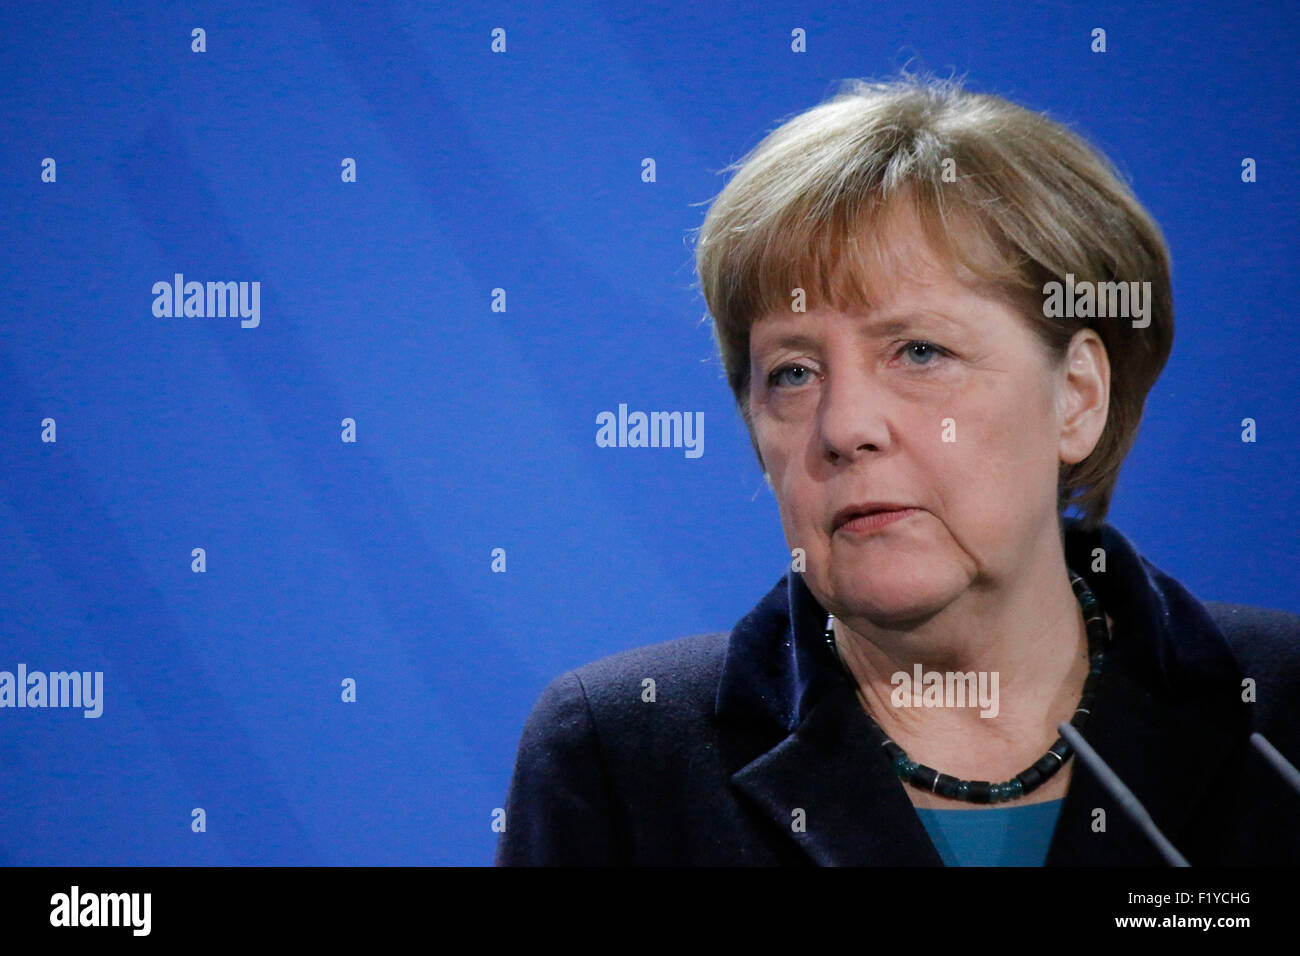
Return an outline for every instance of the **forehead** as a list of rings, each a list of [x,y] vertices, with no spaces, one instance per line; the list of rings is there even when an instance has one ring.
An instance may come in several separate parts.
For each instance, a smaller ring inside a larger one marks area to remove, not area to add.
[[[927,233],[918,209],[910,202],[899,200],[890,205],[863,231],[849,238],[841,265],[855,269],[868,283],[884,287],[900,281],[915,284],[979,284],[982,280],[953,254],[959,248],[963,256],[972,256],[983,266],[1001,266],[1000,255],[987,238],[964,213],[952,213],[937,237]],[[935,229],[939,229],[933,218],[939,214],[931,212],[928,218]]]
[[[947,249],[932,243],[915,210],[909,203],[896,203],[877,218],[869,228],[846,241],[841,255],[824,277],[821,262],[809,263],[807,278],[798,284],[805,292],[804,306],[808,313],[828,309],[859,318],[883,317],[889,313],[908,311],[964,314],[974,299],[1003,299],[1003,292],[987,279],[972,271]],[[962,256],[973,254],[980,265],[998,263],[996,250],[959,220],[942,239],[961,248]],[[768,299],[768,308],[751,323],[751,335],[761,333],[763,328],[798,321],[802,314],[792,311],[794,290],[786,290],[782,298]]]
[[[764,313],[752,323],[750,331],[751,345],[756,347],[783,340],[809,326],[830,320],[850,322],[866,335],[889,336],[925,329],[942,330],[954,335],[986,323],[989,306],[1000,303],[974,279],[963,281],[954,269],[921,269],[914,262],[908,268],[883,278],[863,277],[870,297],[865,301],[818,302],[799,312],[785,307]]]

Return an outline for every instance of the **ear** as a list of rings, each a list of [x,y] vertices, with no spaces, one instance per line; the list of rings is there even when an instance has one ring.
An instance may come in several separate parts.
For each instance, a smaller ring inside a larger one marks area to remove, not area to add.
[[[1105,346],[1095,330],[1084,328],[1075,333],[1068,347],[1058,383],[1057,407],[1060,419],[1059,460],[1067,465],[1079,462],[1092,453],[1102,435],[1108,418],[1111,369]]]

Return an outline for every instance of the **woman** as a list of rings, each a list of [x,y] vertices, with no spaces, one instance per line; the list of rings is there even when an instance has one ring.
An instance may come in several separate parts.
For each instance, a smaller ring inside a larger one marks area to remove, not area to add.
[[[497,863],[762,864],[1161,864],[1162,857],[1056,729],[1069,721],[1144,804],[1157,827],[1192,864],[1300,861],[1300,800],[1247,743],[1255,729],[1293,760],[1299,752],[1300,618],[1278,611],[1202,603],[1140,556],[1104,519],[1123,458],[1133,443],[1146,395],[1169,356],[1174,329],[1168,254],[1158,228],[1103,157],[1061,125],[996,97],[908,78],[893,84],[858,84],[773,131],[745,160],[709,210],[696,245],[700,277],[730,387],[780,511],[792,568],[731,633],[696,636],[612,656],[560,676],[545,690],[523,730]]]

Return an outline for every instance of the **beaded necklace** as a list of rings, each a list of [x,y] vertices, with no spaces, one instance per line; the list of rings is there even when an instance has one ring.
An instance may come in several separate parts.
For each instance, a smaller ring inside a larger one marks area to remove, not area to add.
[[[888,738],[868,712],[867,719],[883,739],[883,746],[897,775],[904,781],[942,796],[978,803],[991,803],[1016,799],[1035,790],[1053,776],[1073,754],[1073,747],[1061,736],[1038,761],[1009,780],[998,783],[962,780],[911,760],[900,746]],[[1073,590],[1085,618],[1091,671],[1085,681],[1080,702],[1070,722],[1079,733],[1083,733],[1096,696],[1105,650],[1111,637],[1104,613],[1082,577],[1067,568]],[[838,665],[856,689],[857,682],[841,656],[833,632],[833,615],[828,615],[825,632],[826,643]]]

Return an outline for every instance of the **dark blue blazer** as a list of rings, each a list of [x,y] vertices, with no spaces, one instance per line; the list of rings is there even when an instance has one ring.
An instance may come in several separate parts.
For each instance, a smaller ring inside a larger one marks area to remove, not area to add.
[[[544,689],[523,730],[496,855],[497,865],[944,865],[877,740],[848,680],[836,666],[823,639],[826,615],[797,572],[789,572],[731,632],[688,637],[613,655],[559,676]],[[1300,799],[1248,743],[1250,731],[1258,730],[1293,763],[1300,764],[1300,617],[1280,611],[1221,603],[1203,604],[1144,558],[1109,524],[1088,533],[1066,519],[1066,555],[1069,566],[1082,574],[1115,624],[1086,738],[1144,804],[1156,824],[1193,865],[1300,864]],[[1044,865],[1163,865],[1158,853],[1075,754],[1073,773]],[[1095,547],[1105,549],[1106,571],[1092,572]],[[1254,680],[1255,701],[1242,700],[1245,678]],[[1094,830],[1094,809],[1105,809],[1105,831]],[[645,679],[654,680],[654,701],[642,700]],[[804,810],[804,831],[791,826],[797,808]]]

